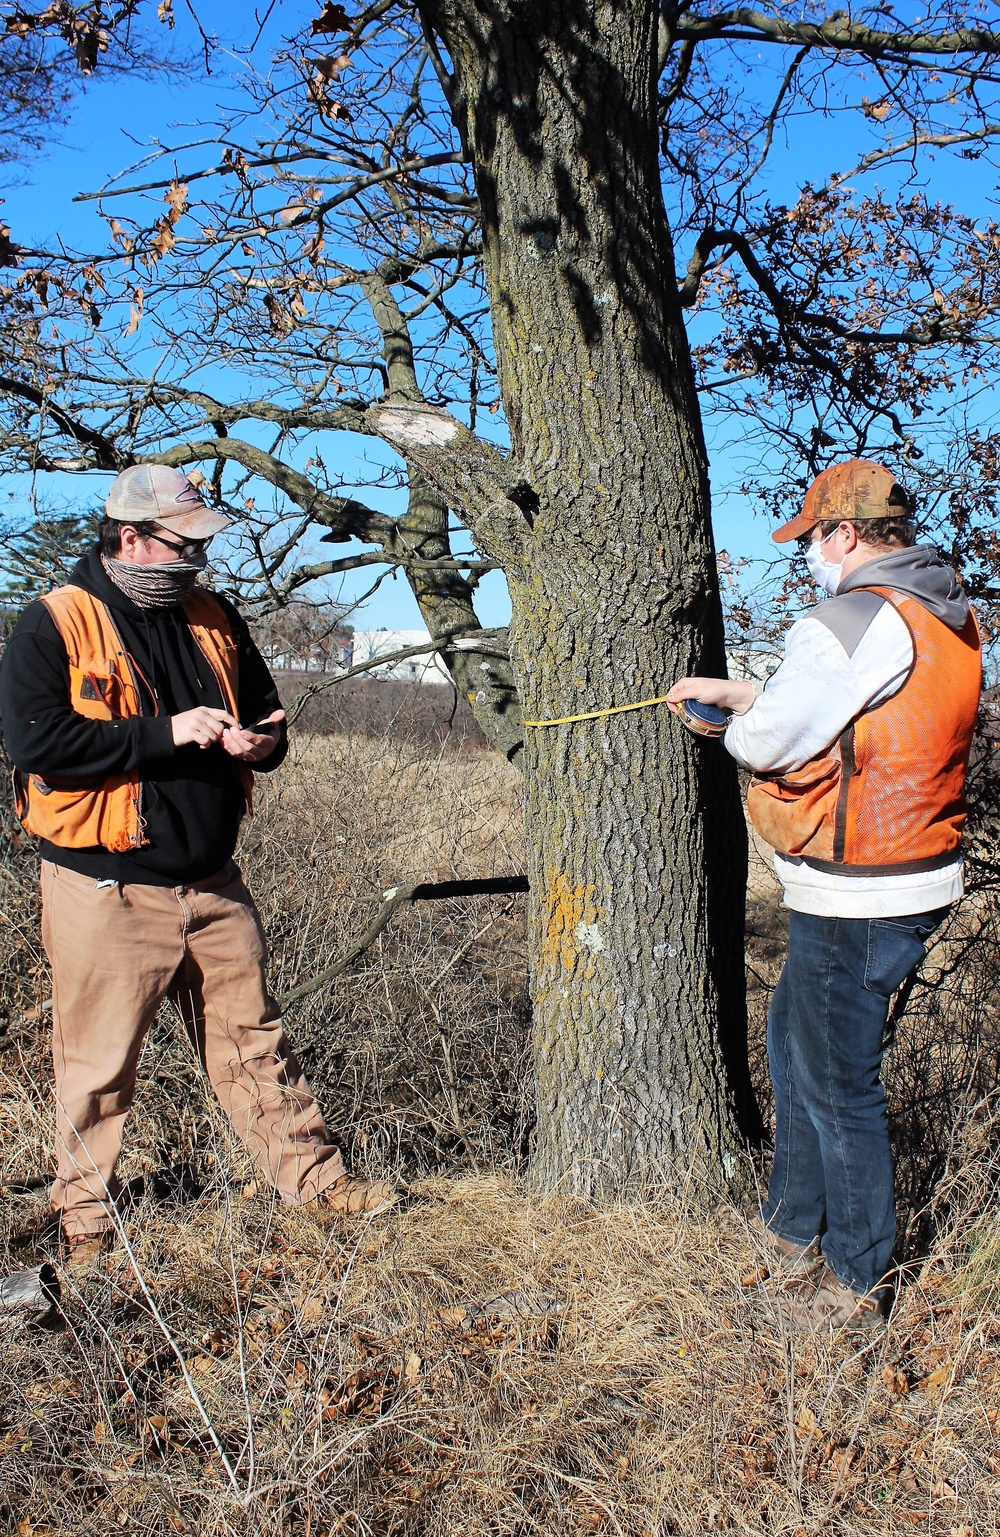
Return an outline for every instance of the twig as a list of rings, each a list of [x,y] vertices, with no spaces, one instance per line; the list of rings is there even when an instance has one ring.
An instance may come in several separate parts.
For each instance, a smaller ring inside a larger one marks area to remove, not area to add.
[[[299,984],[281,997],[279,1003],[282,1011],[332,981],[368,949],[386,927],[397,908],[407,902],[426,900],[441,900],[470,895],[505,895],[528,892],[527,876],[520,875],[476,880],[456,880],[387,888],[378,913],[360,937],[336,963],[308,981]]]
[[[337,683],[343,682],[357,675],[369,672],[382,665],[391,665],[419,655],[438,652],[449,646],[450,636],[442,639],[372,657],[345,670],[328,676],[304,689],[291,704],[287,713],[288,725],[294,724],[306,704],[312,697]]]

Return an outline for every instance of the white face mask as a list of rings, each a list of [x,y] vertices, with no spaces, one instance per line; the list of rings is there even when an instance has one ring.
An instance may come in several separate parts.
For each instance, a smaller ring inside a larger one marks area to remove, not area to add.
[[[818,542],[810,543],[805,549],[805,559],[810,576],[821,590],[831,596],[835,595],[842,579],[842,562],[835,564],[827,561],[821,552],[823,545],[839,530],[835,531]]]

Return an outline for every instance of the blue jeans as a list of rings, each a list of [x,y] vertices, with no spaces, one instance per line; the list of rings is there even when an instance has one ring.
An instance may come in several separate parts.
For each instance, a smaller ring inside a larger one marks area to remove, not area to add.
[[[877,1287],[890,1272],[896,1222],[887,1113],[880,1072],[890,997],[925,954],[925,943],[948,911],[882,919],[847,919],[790,912],[788,956],[769,1012],[767,1041],[776,1112],[775,1155],[763,1217],[773,1233],[803,1246],[822,1236],[826,1262],[840,1281],[863,1293]]]

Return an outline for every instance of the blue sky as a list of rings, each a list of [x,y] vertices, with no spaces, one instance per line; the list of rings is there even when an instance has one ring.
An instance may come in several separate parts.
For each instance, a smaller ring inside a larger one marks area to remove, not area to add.
[[[83,89],[70,124],[45,154],[16,169],[16,181],[4,188],[3,215],[17,243],[48,246],[57,241],[86,248],[107,243],[107,226],[97,217],[96,204],[72,202],[75,193],[96,190],[112,177],[140,163],[151,141],[172,146],[197,137],[199,121],[210,122],[232,91],[231,77],[247,66],[247,49],[258,30],[253,11],[233,0],[218,0],[202,9],[225,41],[212,58],[212,75],[206,78],[198,56],[199,42],[192,19],[182,4],[177,7],[177,29],[171,33],[153,23],[148,29],[152,42],[177,57],[177,72],[145,80],[127,74],[115,79],[97,74]],[[738,478],[741,467],[740,443],[723,439],[709,427],[717,543],[734,554],[761,558],[773,553],[767,529],[740,494],[722,489]],[[803,181],[819,179],[843,153],[844,135],[852,132],[849,118],[841,134],[831,133],[830,123],[801,117],[793,126],[794,144],[779,145],[771,175],[773,196],[790,201]],[[991,211],[992,181],[979,166],[944,156],[928,170],[948,196],[981,215]],[[354,621],[358,628],[412,628],[422,622],[404,579],[389,577]],[[497,573],[483,580],[478,606],[485,624],[505,623],[508,605],[503,578]],[[340,473],[364,480],[363,458],[393,458],[370,440],[346,440],[340,448]],[[96,501],[106,480],[95,476],[84,492],[78,477],[49,477],[47,492],[58,499]],[[282,0],[276,20],[285,31],[316,14],[317,3]],[[25,486],[7,486],[7,515],[26,509]],[[371,583],[365,573],[346,582],[342,597],[348,601]],[[366,493],[367,498],[393,512],[400,507],[392,492]],[[772,74],[778,58],[760,58],[760,71]],[[180,155],[177,164],[183,174],[185,157]]]

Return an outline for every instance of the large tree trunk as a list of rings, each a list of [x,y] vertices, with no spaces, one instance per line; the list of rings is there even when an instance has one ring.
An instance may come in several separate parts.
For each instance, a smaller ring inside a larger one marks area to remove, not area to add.
[[[658,173],[655,92],[657,8],[653,0],[439,1],[423,8],[450,52],[456,76],[455,116],[471,150],[480,198],[494,335],[523,519],[516,541],[493,538],[489,518],[477,530],[481,543],[507,565],[513,605],[511,651],[526,719],[548,719],[643,700],[690,671],[719,675],[725,665],[704,445]],[[646,1184],[730,1181],[746,1138],[760,1132],[746,1073],[743,944],[745,836],[734,766],[718,743],[696,743],[662,705],[595,721],[527,730],[526,787],[534,1042],[538,1092],[535,1174],[541,1185],[614,1196]]]

